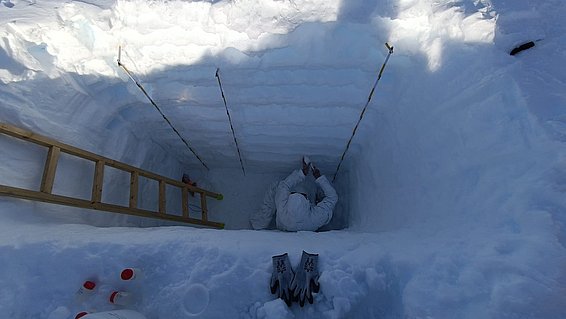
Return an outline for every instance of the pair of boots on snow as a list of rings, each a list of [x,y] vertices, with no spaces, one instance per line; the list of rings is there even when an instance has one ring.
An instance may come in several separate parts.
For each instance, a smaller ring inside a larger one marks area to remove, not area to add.
[[[302,308],[307,300],[312,305],[313,299],[312,293],[318,293],[320,289],[320,285],[318,281],[319,276],[319,272],[317,267],[318,263],[318,254],[310,254],[303,251],[300,263],[294,272],[287,253],[272,257],[273,267],[273,271],[270,284],[271,294],[277,294],[289,307],[293,301],[298,302]]]

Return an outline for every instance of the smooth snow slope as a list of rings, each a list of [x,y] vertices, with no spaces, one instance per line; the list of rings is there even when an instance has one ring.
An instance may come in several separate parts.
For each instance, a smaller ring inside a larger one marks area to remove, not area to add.
[[[389,40],[396,48],[336,183],[341,199],[331,229],[349,225],[348,230],[319,233],[296,233],[200,230],[186,227],[150,228],[99,228],[71,223],[98,225],[156,225],[149,221],[0,198],[0,260],[5,261],[0,276],[0,313],[7,318],[70,318],[80,309],[108,310],[105,294],[117,287],[141,293],[135,308],[151,318],[501,318],[563,318],[566,280],[564,169],[564,136],[565,75],[564,7],[560,1],[370,1],[154,1],[38,2],[4,0],[0,1],[0,120],[22,126],[77,146],[176,178],[188,170],[206,187],[225,194],[225,201],[211,204],[211,211],[231,229],[247,228],[247,215],[259,206],[265,185],[289,172],[305,152],[331,175],[386,53],[382,43]],[[302,250],[321,254],[321,290],[312,306],[287,308],[267,291],[272,255],[288,251],[295,265]],[[0,182],[18,186],[37,186],[45,154],[1,136]],[[206,173],[116,64],[118,44],[124,48],[122,59],[213,170]],[[80,162],[68,161],[56,179],[56,189],[62,193],[88,194],[91,171]],[[219,67],[248,174],[243,178],[214,74]],[[102,285],[96,296],[81,306],[73,301],[73,294],[84,279],[95,279]],[[121,267],[143,267],[146,276],[139,287],[124,286],[115,278]],[[512,57],[506,53],[517,44],[536,39],[536,47]],[[115,199],[119,175],[105,185],[106,196]],[[154,205],[156,199],[148,198],[145,204]]]

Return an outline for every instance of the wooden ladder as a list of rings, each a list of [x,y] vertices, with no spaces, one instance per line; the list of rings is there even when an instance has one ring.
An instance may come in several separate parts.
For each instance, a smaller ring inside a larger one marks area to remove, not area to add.
[[[0,195],[82,208],[167,220],[215,228],[224,228],[224,223],[208,221],[208,211],[206,198],[211,197],[218,200],[223,200],[222,194],[216,193],[196,187],[113,160],[51,139],[7,124],[0,123],[0,133],[37,144],[49,148],[44,168],[43,175],[39,191],[8,186],[0,184]],[[52,193],[58,161],[61,152],[93,162],[95,166],[91,200],[87,200],[78,198],[58,195]],[[104,170],[106,166],[130,173],[129,206],[123,206],[102,202],[102,196],[104,176]],[[158,211],[145,210],[138,207],[138,188],[140,176],[158,182]],[[181,188],[181,203],[182,210],[181,214],[170,214],[166,212],[166,185]],[[200,219],[189,217],[189,192],[200,194],[200,201],[202,213]]]

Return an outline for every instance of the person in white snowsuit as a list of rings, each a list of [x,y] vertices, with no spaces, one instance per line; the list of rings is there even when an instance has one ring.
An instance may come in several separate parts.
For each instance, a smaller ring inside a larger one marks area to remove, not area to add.
[[[286,178],[283,181],[272,183],[265,195],[263,204],[261,208],[250,220],[253,229],[264,229],[269,227],[269,226],[275,214],[276,226],[279,230],[289,231],[315,231],[321,227],[329,223],[332,217],[334,208],[338,200],[337,193],[325,176],[320,174],[320,171],[305,157],[303,160],[303,168],[295,170]],[[306,176],[311,172],[311,166],[316,185],[311,182],[312,186],[319,186],[319,192],[318,196],[321,201],[316,201],[315,191],[309,185],[309,181],[305,181]]]

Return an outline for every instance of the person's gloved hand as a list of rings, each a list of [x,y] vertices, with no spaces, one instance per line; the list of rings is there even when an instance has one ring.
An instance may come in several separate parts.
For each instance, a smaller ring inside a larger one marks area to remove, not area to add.
[[[288,255],[286,252],[285,254],[272,257],[273,265],[273,271],[270,284],[271,293],[275,294],[285,302],[289,306],[291,306],[292,300],[292,292],[290,289],[290,285],[294,275],[289,259]]]
[[[305,300],[308,300],[312,305],[313,301],[312,293],[318,293],[320,289],[320,285],[318,282],[319,275],[318,268],[318,254],[310,254],[303,251],[301,261],[291,284],[291,290],[293,290],[293,294],[294,300],[298,300],[302,308],[305,304]]]
[[[302,161],[302,171],[305,176],[307,176],[309,172],[311,165],[311,163],[307,156],[303,156]]]
[[[321,176],[320,170],[313,165],[312,166],[313,176],[314,176],[316,180],[317,179]]]

